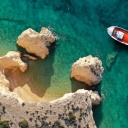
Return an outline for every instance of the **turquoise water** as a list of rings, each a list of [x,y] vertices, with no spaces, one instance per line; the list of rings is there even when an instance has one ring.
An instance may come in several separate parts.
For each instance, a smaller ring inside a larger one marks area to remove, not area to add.
[[[28,28],[32,28],[39,32],[42,26],[47,27],[59,38],[56,42],[56,45],[51,47],[50,55],[45,60],[31,61],[29,63],[29,69],[27,72],[28,75],[38,89],[42,88],[42,95],[46,100],[50,97],[53,99],[63,96],[64,93],[74,92],[79,88],[84,88],[84,84],[70,79],[71,66],[79,57],[83,57],[91,54],[91,55],[99,57],[102,60],[104,69],[103,78],[101,83],[98,89],[100,93],[104,94],[105,99],[103,103],[94,110],[94,117],[98,128],[128,128],[128,85],[127,81],[128,71],[128,55],[128,47],[118,43],[111,38],[109,36],[106,31],[107,27],[115,25],[128,29],[128,1],[124,0],[114,0],[110,1],[106,0],[80,0],[82,1],[74,0],[53,0],[55,1],[45,0],[0,0],[0,56],[5,54],[11,50],[17,50],[16,44],[17,38],[21,33],[23,31]],[[118,55],[110,70],[106,67],[106,63],[107,53],[117,52]]]

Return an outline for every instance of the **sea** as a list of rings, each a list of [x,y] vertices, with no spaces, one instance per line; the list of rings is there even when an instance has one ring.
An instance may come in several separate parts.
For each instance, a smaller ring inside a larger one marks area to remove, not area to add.
[[[4,55],[9,51],[15,51],[19,50],[16,44],[19,35],[26,29],[31,28],[40,33],[41,28],[44,27],[48,28],[57,38],[56,42],[51,47],[49,56],[43,60],[40,59],[36,61],[29,61],[29,68],[26,74],[31,80],[34,84],[37,89],[42,90],[42,96],[44,96],[46,100],[50,98],[53,100],[62,97],[66,93],[74,92],[79,89],[85,88],[85,84],[77,81],[74,79],[70,79],[71,69],[72,64],[81,57],[91,55],[100,59],[104,68],[104,72],[102,75],[102,80],[97,89],[103,97],[103,102],[93,110],[94,115],[94,119],[98,128],[128,128],[128,47],[118,42],[113,40],[108,34],[106,28],[113,26],[118,26],[123,28],[128,29],[128,0],[62,0],[0,0],[0,56]],[[116,57],[113,57],[113,53],[116,53]],[[107,67],[109,62],[111,66]]]

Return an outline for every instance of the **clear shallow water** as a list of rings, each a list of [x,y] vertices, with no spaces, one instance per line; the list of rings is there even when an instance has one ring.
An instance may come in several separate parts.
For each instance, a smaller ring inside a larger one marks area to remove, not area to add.
[[[17,38],[21,33],[21,32],[30,27],[39,32],[42,26],[47,27],[59,38],[56,42],[58,44],[51,48],[50,55],[45,60],[31,61],[29,63],[29,70],[27,73],[35,85],[39,88],[46,99],[50,97],[53,99],[63,96],[63,94],[75,91],[79,88],[84,88],[84,84],[81,83],[74,80],[70,80],[70,75],[71,65],[80,57],[86,56],[90,54],[98,57],[102,60],[104,69],[103,78],[98,90],[103,93],[105,97],[104,101],[94,112],[94,116],[96,123],[99,128],[124,128],[128,127],[128,85],[127,81],[128,71],[127,61],[128,59],[128,47],[118,43],[109,37],[106,31],[106,28],[113,25],[119,26],[128,29],[128,1],[116,0],[111,1],[103,0],[64,0],[66,1],[58,0],[53,1],[47,0],[48,1],[40,0],[9,0],[0,1],[0,56],[5,54],[11,50],[17,50],[16,44]],[[111,69],[112,70],[107,70],[106,63],[107,54],[112,52],[117,52],[118,54],[117,58]]]

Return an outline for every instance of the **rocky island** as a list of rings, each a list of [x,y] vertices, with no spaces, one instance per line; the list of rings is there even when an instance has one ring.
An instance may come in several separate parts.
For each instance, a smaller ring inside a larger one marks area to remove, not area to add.
[[[49,51],[48,47],[54,42],[55,42],[56,39],[54,35],[46,28],[42,27],[40,33],[37,32],[30,28],[21,33],[21,34],[18,38],[17,45],[24,48],[28,53],[30,53],[34,54],[39,57],[43,59],[48,55],[49,55]]]
[[[104,68],[102,66],[102,62],[96,57],[92,57],[90,54],[89,56],[81,58],[75,62],[72,66],[71,78],[73,78],[73,77],[77,80],[85,83],[89,85],[90,86],[99,84],[102,79],[101,73],[102,74],[104,70]]]

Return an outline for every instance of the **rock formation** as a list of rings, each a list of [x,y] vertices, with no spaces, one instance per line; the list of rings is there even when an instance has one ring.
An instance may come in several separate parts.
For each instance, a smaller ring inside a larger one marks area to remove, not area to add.
[[[25,57],[31,60],[37,60],[38,58],[27,54],[23,54],[23,57]]]
[[[51,44],[52,43],[55,41],[55,36],[46,28],[42,27],[41,31],[40,32],[40,33],[37,32],[30,28],[21,33],[21,34],[18,38],[17,45],[18,45],[26,49],[27,52],[30,53],[34,54],[39,57],[43,59],[49,54],[49,50],[48,48]]]
[[[10,127],[15,128],[19,128],[19,122],[25,119],[28,123],[30,128],[31,127],[48,127],[50,128],[55,126],[57,127],[61,126],[63,128],[82,127],[81,128],[87,127],[92,128],[96,128],[96,126],[93,118],[92,105],[98,105],[101,101],[101,99],[99,95],[98,95],[96,91],[95,93],[91,91],[80,89],[73,93],[66,94],[61,98],[51,102],[43,101],[37,104],[36,102],[30,103],[25,102],[21,103],[16,99],[12,96],[12,97],[6,95],[6,97],[2,95],[0,91],[0,102],[1,100],[0,111],[1,115],[0,116],[1,120],[5,120],[9,121]],[[3,105],[5,108],[5,113],[3,113]]]
[[[12,51],[8,52],[5,56],[1,57],[0,58],[0,86],[2,86],[10,88],[10,83],[5,74],[6,74],[8,70],[13,70],[14,68],[18,68],[23,72],[25,72],[27,68],[27,64],[23,62],[20,58],[21,56],[20,52],[17,52]]]
[[[26,72],[25,71],[27,68],[27,64],[25,63],[21,60],[21,56],[20,52],[11,51],[9,52],[5,55],[6,56],[0,57],[0,66],[2,70],[9,69],[13,69],[11,68],[18,67],[22,72]]]
[[[73,77],[77,80],[85,83],[89,85],[90,86],[95,85],[99,83],[100,83],[100,82],[102,78],[101,74],[103,73],[104,68],[102,66],[102,62],[96,57],[92,57],[90,54],[89,56],[81,58],[72,65],[71,79],[72,77],[73,79]]]

